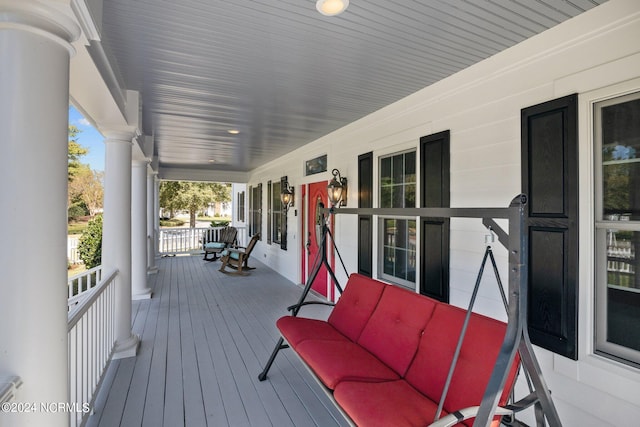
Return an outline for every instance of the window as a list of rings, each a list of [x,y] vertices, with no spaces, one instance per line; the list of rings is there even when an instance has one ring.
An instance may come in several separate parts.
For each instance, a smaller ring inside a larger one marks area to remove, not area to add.
[[[249,187],[249,194],[250,198],[249,203],[249,232],[250,236],[257,234],[262,232],[262,207],[262,184],[258,184],[257,186],[253,187]]]
[[[242,192],[238,192],[238,197],[237,216],[237,220],[240,222],[245,222],[245,191],[240,191]]]
[[[596,172],[596,208],[595,216],[596,252],[595,256],[596,282],[596,352],[636,366],[640,365],[640,280],[638,254],[640,247],[640,92],[596,103],[594,110],[594,124]]]
[[[283,208],[280,195],[281,191],[281,181],[274,181],[271,185],[270,203],[271,209],[271,230],[272,234],[271,238],[272,242],[280,244],[282,239],[282,214]]]
[[[392,218],[381,218],[381,260],[380,277],[408,287],[415,289],[416,259],[416,219]],[[403,208],[416,206],[416,151],[412,151],[380,158],[380,208]]]

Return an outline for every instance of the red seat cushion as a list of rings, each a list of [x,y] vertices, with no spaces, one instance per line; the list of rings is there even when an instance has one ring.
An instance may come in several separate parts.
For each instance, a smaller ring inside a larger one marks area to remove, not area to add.
[[[306,340],[298,344],[296,351],[300,356],[315,373],[322,383],[330,389],[334,389],[339,382],[348,380],[372,382],[398,379],[399,375],[358,344],[348,341]]]
[[[375,308],[386,285],[383,283],[359,274],[355,273],[350,275],[349,279],[341,296],[328,319],[329,324],[333,326],[339,331],[353,341],[357,341],[365,325]]]
[[[338,384],[334,392],[334,397],[337,402],[358,426],[377,427],[386,427],[390,426],[399,427],[427,426],[433,422],[438,405],[425,397],[403,380],[375,383],[356,382],[346,381]],[[442,416],[447,415],[444,411]]]
[[[445,402],[444,409],[451,412],[467,407],[480,405],[504,338],[506,327],[505,323],[475,313],[471,317],[457,364]],[[454,306],[439,303],[435,310],[431,319],[426,328],[417,353],[406,374],[405,380],[418,390],[434,401],[439,402],[457,343],[466,312]],[[515,362],[499,404],[504,404],[514,381],[517,366]],[[473,420],[466,420],[465,424],[472,425]]]
[[[438,303],[431,299],[392,285],[387,285],[376,308],[361,334],[358,343],[372,353],[382,361],[397,372],[400,376],[404,375],[418,348],[419,342],[425,327],[430,318],[435,307]]]
[[[277,320],[276,324],[282,335],[294,350],[299,343],[307,339],[322,340],[331,340],[348,341],[348,338],[343,335],[332,326],[325,321],[313,319],[289,316],[285,316]]]

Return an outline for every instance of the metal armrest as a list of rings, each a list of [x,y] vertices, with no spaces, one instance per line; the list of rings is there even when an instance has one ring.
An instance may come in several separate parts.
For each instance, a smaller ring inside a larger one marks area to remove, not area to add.
[[[474,418],[477,414],[480,407],[478,406],[473,406],[449,414],[441,418],[428,426],[431,427],[448,427],[456,425],[462,421],[467,419]],[[497,407],[495,413],[496,416],[508,416],[513,414],[513,410],[501,407]]]
[[[307,301],[309,302],[304,302],[300,304],[295,304],[287,307],[287,311],[291,311],[295,309],[297,307],[299,308],[306,305],[320,305],[335,306],[335,303],[331,302],[315,301]]]

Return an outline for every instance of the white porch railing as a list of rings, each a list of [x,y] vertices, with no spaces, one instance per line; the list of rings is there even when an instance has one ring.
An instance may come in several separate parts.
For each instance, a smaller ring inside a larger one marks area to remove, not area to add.
[[[102,279],[102,266],[98,266],[77,275],[72,276],[68,280],[68,309],[78,304],[85,296],[86,292],[92,289],[98,285]]]
[[[16,376],[0,379],[0,405],[5,404],[14,400],[17,389],[22,385],[22,381],[20,377]],[[0,412],[10,412],[2,410]]]
[[[161,228],[159,231],[159,251],[160,255],[167,255],[193,253],[201,251],[203,247],[203,236],[210,230],[217,230],[223,227],[212,228],[207,227],[205,228]]]
[[[116,269],[103,275],[97,286],[85,292],[80,303],[70,308],[68,315],[68,356],[70,399],[69,403],[80,410],[73,412],[70,418],[70,426],[75,427],[83,424],[85,418],[89,416],[89,408],[93,407],[96,392],[102,379],[105,370],[112,357],[115,340],[115,289],[119,275]]]
[[[198,228],[160,228],[159,233],[158,246],[160,255],[188,254],[198,253],[203,250],[203,243],[210,241],[215,241],[219,240],[220,232],[225,227],[202,227]],[[239,245],[244,246],[248,243],[247,227],[236,227],[238,230],[237,240]]]

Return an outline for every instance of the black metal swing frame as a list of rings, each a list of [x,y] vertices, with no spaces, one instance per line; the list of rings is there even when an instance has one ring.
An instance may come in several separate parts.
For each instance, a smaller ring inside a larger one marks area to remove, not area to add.
[[[561,427],[561,422],[537,360],[528,334],[527,321],[528,291],[528,237],[525,226],[527,196],[522,194],[515,197],[507,208],[358,208],[324,209],[325,214],[349,214],[380,215],[452,218],[482,218],[482,223],[497,235],[499,241],[509,252],[508,300],[507,313],[508,317],[506,334],[487,386],[480,406],[471,413],[464,414],[464,418],[474,418],[474,427],[489,426],[497,413],[498,403],[512,363],[518,352],[527,379],[533,389],[529,395],[507,408],[512,413],[533,405],[535,409],[536,427],[545,427],[545,419],[551,427]],[[342,293],[342,289],[328,261],[326,249],[327,235],[340,256],[326,221],[322,221],[322,232],[321,247],[312,271],[297,303],[287,308],[296,317],[302,306],[310,304],[331,304],[318,301],[305,302],[312,283],[323,264],[326,268],[339,292]],[[290,346],[284,343],[284,338],[280,337],[265,367],[259,376],[259,381],[264,381],[279,351]],[[508,219],[510,232],[506,232],[496,223],[495,219]],[[512,418],[511,425],[524,425]],[[454,418],[453,424],[463,420]],[[495,269],[495,264],[491,253],[491,259]],[[499,413],[504,416],[504,410]]]

